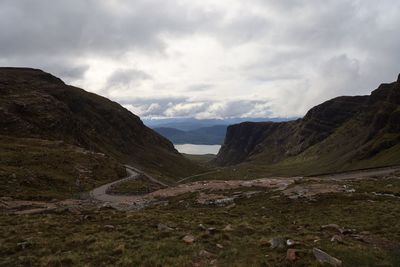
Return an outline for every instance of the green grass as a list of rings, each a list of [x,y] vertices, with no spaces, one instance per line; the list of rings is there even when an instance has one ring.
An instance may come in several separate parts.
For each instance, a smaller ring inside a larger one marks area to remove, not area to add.
[[[87,151],[75,146],[68,145],[62,142],[37,139],[11,138],[10,137],[0,136],[0,195],[10,197],[21,199],[40,199],[65,198],[78,197],[80,193],[87,191],[105,183],[119,179],[126,175],[125,169],[114,159],[101,154],[90,153]]]
[[[193,161],[200,163],[207,163],[214,159],[217,156],[213,154],[196,155],[190,154],[188,154],[182,153],[183,156]]]
[[[304,253],[294,265],[285,260],[286,250],[273,250],[262,243],[272,237],[281,236],[289,237],[302,242],[299,248],[306,250],[317,247],[342,260],[345,266],[400,266],[400,255],[397,249],[400,242],[400,227],[398,223],[400,211],[399,199],[378,197],[365,193],[362,181],[351,184],[358,190],[353,195],[329,194],[318,197],[317,201],[292,200],[282,197],[274,198],[278,193],[268,191],[250,198],[237,200],[235,208],[213,207],[196,204],[197,193],[187,194],[171,199],[168,206],[153,207],[134,212],[110,211],[98,211],[90,206],[83,210],[81,215],[66,213],[62,214],[21,216],[0,215],[0,266],[186,266],[192,266],[198,263],[202,266],[210,266],[210,260],[198,256],[199,252],[204,249],[214,254],[218,266],[318,266],[311,253]],[[344,236],[345,244],[332,243],[330,239],[334,233],[320,230],[320,225],[335,223],[348,228],[355,228],[358,233],[368,230],[375,243],[367,243],[355,240],[349,236]],[[196,237],[196,242],[192,245],[187,245],[181,241],[182,237],[190,233]],[[219,229],[214,235],[209,235],[199,228],[199,224]],[[170,232],[161,232],[156,228],[159,222],[175,229]],[[17,242],[29,241],[32,245],[24,250],[18,248]],[[227,224],[231,224],[234,230],[230,232],[221,231]],[[103,225],[113,225],[116,229],[110,230]],[[216,244],[224,245],[222,249],[217,248]],[[375,186],[381,188],[380,182]]]

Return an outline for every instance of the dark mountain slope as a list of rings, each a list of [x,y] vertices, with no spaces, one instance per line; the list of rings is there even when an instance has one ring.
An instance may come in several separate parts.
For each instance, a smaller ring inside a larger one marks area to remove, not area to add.
[[[244,123],[228,127],[225,143],[217,156],[216,163],[223,165],[230,165],[245,162],[260,165],[270,165],[277,168],[299,170],[303,173],[315,173],[323,171],[335,171],[356,168],[390,165],[400,163],[400,83],[398,81],[390,84],[383,84],[369,96],[339,97],[328,101],[311,109],[304,118],[295,121],[278,123]]]
[[[145,169],[154,173],[164,173],[169,176],[182,176],[197,168],[197,167],[178,153],[174,148],[171,142],[145,126],[139,118],[118,104],[98,95],[87,92],[79,88],[66,85],[59,79],[47,73],[36,69],[8,68],[0,68],[0,134],[7,136],[36,138],[54,140],[62,140],[66,142],[86,149],[104,153],[117,159],[121,162],[133,164]]]
[[[165,127],[154,128],[158,133],[172,141],[175,144],[191,144],[214,145],[219,145],[223,143],[226,132],[227,126],[223,125],[215,125],[208,127],[204,127],[188,131],[183,131],[178,129]]]

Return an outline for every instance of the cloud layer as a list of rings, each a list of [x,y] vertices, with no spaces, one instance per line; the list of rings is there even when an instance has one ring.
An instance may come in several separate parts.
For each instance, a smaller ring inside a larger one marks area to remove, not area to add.
[[[241,1],[237,0],[173,0],[169,1],[153,0],[65,0],[60,1],[44,0],[2,0],[0,4],[0,64],[4,66],[27,66],[41,68],[61,77],[67,82],[114,99],[142,117],[195,117],[202,118],[279,116],[283,117],[302,116],[312,106],[330,98],[341,95],[367,94],[380,83],[394,80],[400,70],[400,37],[398,33],[400,2],[395,0],[319,0],[315,1],[297,0],[284,1],[264,0]]]

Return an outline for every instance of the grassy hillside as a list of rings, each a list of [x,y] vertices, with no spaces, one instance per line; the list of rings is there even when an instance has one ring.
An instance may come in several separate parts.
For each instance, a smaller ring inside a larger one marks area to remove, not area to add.
[[[85,192],[95,187],[121,178],[126,175],[125,169],[115,160],[103,154],[90,152],[79,147],[67,144],[63,142],[28,138],[16,138],[0,136],[0,195],[3,197],[11,197],[19,199],[35,199],[46,200],[79,197],[81,193]]]
[[[120,105],[96,94],[90,93],[82,89],[67,85],[59,79],[40,70],[21,68],[0,68],[0,134],[12,137],[45,139],[55,141],[63,141],[69,144],[81,147],[88,150],[106,154],[122,163],[134,165],[154,175],[163,175],[163,178],[171,180],[186,176],[201,170],[201,168],[178,153],[171,142],[145,126],[139,118]]]

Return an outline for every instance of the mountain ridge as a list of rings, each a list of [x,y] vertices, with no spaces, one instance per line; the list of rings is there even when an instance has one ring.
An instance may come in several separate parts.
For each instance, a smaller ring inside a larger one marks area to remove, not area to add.
[[[0,68],[0,128],[0,135],[24,138],[36,138],[54,140],[60,140],[89,150],[103,153],[115,158],[120,162],[132,164],[149,171],[167,176],[184,176],[190,173],[189,169],[196,169],[197,167],[177,152],[171,142],[144,125],[140,118],[117,103],[103,97],[76,87],[67,85],[60,79],[50,74],[37,69],[27,68]]]
[[[224,144],[214,162],[219,165],[226,166],[240,164],[252,164],[260,166],[274,166],[274,168],[291,169],[299,170],[306,174],[321,171],[332,171],[368,167],[375,167],[387,164],[400,164],[400,159],[389,155],[390,153],[399,154],[400,132],[400,76],[397,81],[392,83],[382,84],[368,96],[345,96],[334,98],[312,108],[303,118],[294,121],[277,123],[244,123],[229,126]]]

